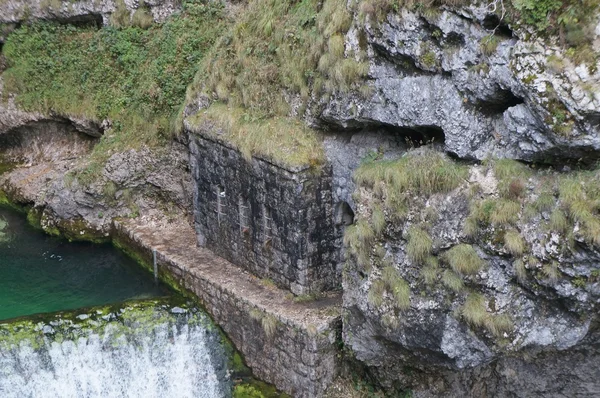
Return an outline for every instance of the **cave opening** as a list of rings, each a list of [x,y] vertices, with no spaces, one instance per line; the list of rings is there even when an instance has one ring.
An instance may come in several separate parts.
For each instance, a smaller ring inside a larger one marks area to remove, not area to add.
[[[505,23],[495,14],[488,14],[482,22],[483,27],[487,30],[494,31],[494,35],[495,34],[508,38],[513,37],[513,32],[511,28]]]
[[[389,125],[384,125],[379,126],[387,131],[395,134],[404,137],[408,146],[414,148],[415,148],[425,145],[432,144],[438,146],[444,146],[445,142],[445,135],[443,129],[437,126],[431,125],[424,125],[405,127]]]
[[[508,90],[499,90],[494,98],[489,100],[482,100],[477,104],[481,107],[480,111],[486,114],[500,114],[504,113],[507,109],[524,103],[524,99],[520,97],[515,95],[512,91]]]
[[[354,224],[354,212],[349,204],[345,201],[342,201],[337,204],[335,214],[335,224],[338,226],[348,226]]]

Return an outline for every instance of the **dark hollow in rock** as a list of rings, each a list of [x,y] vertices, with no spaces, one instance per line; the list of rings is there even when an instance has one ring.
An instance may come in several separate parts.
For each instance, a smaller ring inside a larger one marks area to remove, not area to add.
[[[349,204],[344,201],[342,201],[337,204],[335,212],[335,223],[337,227],[342,225],[347,226],[354,224],[354,212]]]
[[[524,99],[517,96],[509,90],[499,90],[494,98],[481,99],[481,100],[477,102],[477,105],[481,107],[480,111],[485,114],[491,115],[496,114],[502,114],[508,109],[517,105],[524,103]]]
[[[489,14],[483,20],[482,24],[484,28],[491,31],[495,31],[495,34],[510,38],[513,37],[513,32],[508,25],[502,22],[496,14]]]

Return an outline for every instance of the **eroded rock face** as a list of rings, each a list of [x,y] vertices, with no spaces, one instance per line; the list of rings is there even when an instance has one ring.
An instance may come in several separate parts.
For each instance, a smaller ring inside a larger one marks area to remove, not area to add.
[[[151,13],[156,22],[162,22],[171,14],[179,9],[179,4],[177,0],[147,0],[143,1],[135,0],[124,0],[120,5],[118,0],[80,0],[75,2],[62,0],[55,1],[41,0],[7,0],[0,3],[0,23],[19,23],[33,19],[48,20],[71,23],[106,25],[109,23],[111,14],[115,12],[119,6],[125,6],[128,12],[132,13],[139,8],[146,7]]]
[[[371,95],[339,94],[323,105],[325,109],[317,119],[320,123],[344,129],[378,126],[387,126],[426,130],[434,127],[444,132],[446,150],[463,159],[482,159],[493,156],[557,164],[566,160],[583,158],[596,159],[600,148],[599,121],[600,98],[599,73],[596,66],[575,65],[564,54],[564,49],[540,40],[525,40],[527,32],[511,32],[507,26],[500,26],[493,39],[499,45],[486,48],[493,28],[488,22],[492,16],[485,6],[460,9],[443,8],[439,13],[427,16],[402,9],[377,23],[367,19],[364,25],[355,18],[355,26],[347,34],[346,52],[366,52],[370,64],[369,83]],[[562,60],[559,68],[552,64],[552,57]]]
[[[493,170],[482,166],[469,166],[469,178],[451,192],[425,195],[407,191],[407,212],[398,218],[391,207],[385,204],[387,182],[381,195],[375,188],[358,187],[355,194],[356,222],[373,224],[375,209],[382,208],[386,220],[384,229],[370,241],[364,261],[361,253],[349,251],[344,276],[344,341],[359,361],[363,362],[379,382],[389,388],[410,389],[416,397],[443,396],[514,396],[518,397],[569,396],[592,397],[600,390],[598,367],[581,365],[600,361],[600,334],[598,330],[598,307],[600,303],[600,253],[597,246],[584,237],[582,223],[571,224],[559,233],[550,226],[554,211],[566,205],[552,195],[542,210],[533,210],[543,181],[549,184],[561,175],[545,172],[528,177],[519,199],[507,199],[500,187],[507,182],[497,179]],[[450,260],[450,251],[461,245],[470,247],[483,264],[477,272],[461,274]],[[508,221],[481,222],[475,233],[464,227],[478,206],[496,218],[498,206],[513,202],[515,207]],[[395,300],[396,289],[388,276],[390,268],[405,281],[410,292],[410,306],[399,308]],[[431,240],[428,254],[417,260],[411,252],[413,228],[423,229]],[[466,302],[475,297],[482,299],[481,313],[469,315]],[[523,245],[518,251],[508,243],[506,235],[515,232]],[[462,282],[456,288],[446,278],[456,274]],[[428,277],[423,271],[429,267],[434,271]],[[388,284],[378,292],[378,284]],[[413,156],[426,148],[408,153]]]

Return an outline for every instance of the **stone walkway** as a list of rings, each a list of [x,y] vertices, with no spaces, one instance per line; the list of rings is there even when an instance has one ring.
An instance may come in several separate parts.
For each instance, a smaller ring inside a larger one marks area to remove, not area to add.
[[[197,296],[216,322],[220,325],[244,356],[247,363],[258,377],[297,397],[319,397],[339,372],[339,358],[337,346],[341,331],[341,294],[331,294],[316,301],[296,302],[290,292],[278,288],[268,281],[262,280],[206,250],[197,246],[194,229],[184,220],[168,221],[143,218],[115,221],[115,234],[120,242],[137,249],[149,261],[152,257],[152,250],[156,250],[159,272],[166,272],[180,284]]]

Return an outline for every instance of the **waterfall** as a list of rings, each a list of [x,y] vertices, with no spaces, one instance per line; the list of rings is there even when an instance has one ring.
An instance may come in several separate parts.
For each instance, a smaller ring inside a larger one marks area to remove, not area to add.
[[[231,384],[228,367],[227,348],[221,336],[205,314],[195,309],[168,306],[154,300],[115,310],[97,309],[83,313],[59,314],[43,321],[21,320],[0,324],[0,398],[42,397],[145,397],[190,397],[213,398],[231,396]]]

